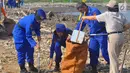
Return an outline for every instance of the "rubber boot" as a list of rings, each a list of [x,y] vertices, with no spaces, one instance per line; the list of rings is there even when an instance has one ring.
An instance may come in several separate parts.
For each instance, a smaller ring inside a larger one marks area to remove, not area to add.
[[[91,73],[98,73],[97,70],[97,66],[92,66],[92,70]]]
[[[28,72],[25,67],[24,65],[20,65],[20,69],[21,69],[20,73],[28,73]]]
[[[60,67],[59,63],[56,63],[55,65],[54,72],[59,72],[60,71]]]
[[[39,69],[35,68],[33,64],[29,63],[29,71],[32,72],[38,72],[38,70]]]

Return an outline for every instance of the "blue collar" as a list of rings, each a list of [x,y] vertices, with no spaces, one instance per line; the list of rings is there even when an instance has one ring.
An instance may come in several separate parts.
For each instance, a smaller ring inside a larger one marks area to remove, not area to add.
[[[88,6],[88,11],[86,15],[89,16],[87,15],[91,13],[91,8],[92,7]]]

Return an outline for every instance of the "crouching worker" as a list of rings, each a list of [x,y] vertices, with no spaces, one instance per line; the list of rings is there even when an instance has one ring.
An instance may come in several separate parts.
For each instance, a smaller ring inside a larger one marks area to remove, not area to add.
[[[71,31],[68,27],[67,29],[64,24],[56,24],[56,29],[53,34],[52,43],[50,49],[50,61],[49,68],[51,68],[53,60],[53,56],[54,52],[56,53],[55,62],[55,66],[54,70],[55,72],[60,71],[60,65],[62,53],[61,48],[61,46],[66,47],[66,43],[65,43],[67,38],[69,34],[72,34],[72,29]]]
[[[39,43],[36,43],[36,42],[32,37],[32,31],[36,31],[35,32],[37,36],[38,42],[40,42],[41,38],[40,33],[40,22],[44,20],[45,18],[46,20],[46,15],[44,11],[42,9],[38,9],[35,14],[31,14],[22,18],[15,26],[13,30],[13,36],[16,50],[17,50],[18,63],[20,67],[21,70],[20,73],[28,73],[28,72],[25,67],[25,59],[26,59],[29,65],[29,71],[32,72],[38,72],[38,71],[34,66],[34,60],[33,56],[34,52],[34,48],[40,49]]]

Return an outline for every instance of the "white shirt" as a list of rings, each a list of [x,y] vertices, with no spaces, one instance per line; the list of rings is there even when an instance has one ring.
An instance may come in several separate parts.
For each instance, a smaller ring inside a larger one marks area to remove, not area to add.
[[[127,21],[125,16],[123,14],[116,12],[111,12],[107,11],[101,14],[96,16],[96,17],[99,22],[103,22],[107,23],[105,24],[107,32],[109,33],[112,32],[123,31],[124,23],[125,25]]]

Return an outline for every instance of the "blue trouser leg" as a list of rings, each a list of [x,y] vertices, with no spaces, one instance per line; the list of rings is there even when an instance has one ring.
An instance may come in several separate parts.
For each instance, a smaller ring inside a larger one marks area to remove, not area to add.
[[[26,42],[19,44],[15,44],[16,49],[17,51],[18,61],[19,65],[24,65],[25,64],[25,60],[26,58],[27,62],[33,64],[34,62],[33,56],[34,50],[34,48],[31,48],[30,44],[27,42]]]
[[[31,48],[30,44],[27,42],[26,46],[25,46],[27,50],[26,55],[27,62],[33,64],[34,62],[34,55],[33,57],[34,52],[34,48]]]
[[[98,41],[99,42],[102,54],[102,55],[109,65],[109,57],[107,47],[108,49],[108,45],[107,38],[109,37],[105,36],[101,36],[96,38]]]
[[[26,53],[26,49],[24,47],[23,43],[18,43],[14,45],[16,46],[15,47],[17,51],[18,63],[20,65],[25,65]]]
[[[99,50],[99,44],[97,40],[95,38],[91,37],[90,40],[89,45],[90,59],[90,65],[95,66],[98,64]]]
[[[58,42],[55,43],[55,49],[54,47],[56,55],[55,61],[56,63],[60,63],[61,61],[62,52],[61,51],[61,44]]]

